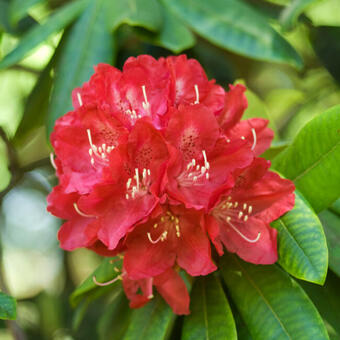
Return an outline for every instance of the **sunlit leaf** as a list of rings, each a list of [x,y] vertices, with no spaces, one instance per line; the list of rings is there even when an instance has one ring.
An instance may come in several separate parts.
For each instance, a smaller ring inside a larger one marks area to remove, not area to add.
[[[293,0],[282,12],[280,19],[283,28],[287,30],[292,29],[298,18],[300,14],[302,14],[305,9],[314,2],[320,1],[318,0]]]
[[[296,340],[307,339],[328,339],[328,335],[322,320],[316,309],[306,294],[298,284],[276,265],[258,266],[244,262],[234,255],[227,255],[220,262],[220,266],[223,277],[233,300],[243,319],[248,328],[253,340],[282,339]]]
[[[14,298],[2,292],[0,292],[0,319],[7,319],[12,320],[16,319],[16,302]]]
[[[78,0],[66,5],[60,9],[48,19],[45,23],[41,25],[37,25],[30,30],[20,41],[18,45],[0,62],[0,69],[6,68],[18,62],[26,56],[30,51],[48,38],[52,34],[61,30],[65,27],[77,17],[87,4],[86,0]]]
[[[336,200],[340,195],[340,173],[339,169],[340,159],[340,106],[336,106],[318,116],[306,124],[300,131],[290,146],[273,160],[272,166],[279,171],[286,177],[294,181],[296,186],[312,206],[318,212],[326,208]]]
[[[191,306],[190,304],[191,314],[185,318],[184,321],[182,336],[181,340],[200,340],[237,339],[235,324],[231,310],[227,299],[224,293],[219,279],[214,275],[210,275],[206,277],[198,278],[195,282],[191,294]]]
[[[278,230],[278,245],[279,263],[286,271],[297,278],[316,283],[323,284],[326,278],[328,263],[328,253],[326,240],[322,226],[317,216],[300,194],[296,191],[295,198],[295,207],[290,211],[280,218],[272,223],[272,226]]]
[[[224,1],[216,0],[207,1],[203,0],[164,0],[168,7],[180,18],[190,26],[196,32],[215,44],[221,47],[252,58],[263,60],[290,64],[299,68],[302,66],[302,60],[292,46],[277,33],[268,23],[265,16],[240,0],[228,0]]]
[[[46,0],[14,0],[10,2],[10,9],[9,7],[10,13],[10,18],[11,22],[16,23],[26,15],[28,10],[34,6],[38,4],[40,4],[46,2]]]
[[[113,55],[113,39],[107,24],[106,20],[108,0],[95,0],[90,4],[74,24],[63,38],[65,44],[56,67],[56,75],[51,97],[48,118],[48,131],[51,132],[53,128],[55,120],[72,109],[71,98],[71,93],[74,88],[89,80],[94,71],[93,67],[101,62],[111,63]]]

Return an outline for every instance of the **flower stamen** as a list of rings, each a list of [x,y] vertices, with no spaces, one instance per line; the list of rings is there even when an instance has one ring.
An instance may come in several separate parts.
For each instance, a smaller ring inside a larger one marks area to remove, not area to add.
[[[260,239],[261,233],[260,231],[255,239],[251,239],[247,237],[236,228],[230,221],[230,219],[227,221],[229,225],[234,231],[238,233],[239,237],[240,236],[246,241],[250,243],[255,243]]]
[[[148,111],[150,107],[150,103],[148,101],[145,88],[145,85],[142,85],[142,89],[143,93],[144,101],[142,104],[142,105],[144,109],[144,110]]]
[[[256,132],[254,128],[251,129],[253,136],[253,144],[251,148],[252,152],[254,150],[256,146],[257,140]]]
[[[82,212],[79,208],[76,202],[74,202],[73,205],[75,210],[80,216],[88,218],[94,218],[97,217],[93,215],[89,215]]]
[[[194,86],[196,97],[196,101],[195,99],[194,105],[197,104],[199,104],[199,92],[197,84],[195,84]]]
[[[94,275],[92,278],[94,283],[99,286],[107,286],[112,284],[119,280],[123,280],[122,279],[125,273],[121,274],[123,275],[119,275],[113,279],[107,282],[103,282],[103,283],[97,281],[96,277]]]
[[[77,97],[79,104],[79,106],[82,106],[83,104],[81,96],[79,92],[77,92]]]
[[[152,244],[156,244],[161,241],[162,243],[165,239],[166,240],[168,232],[166,231],[165,231],[155,240],[153,240],[150,233],[148,232],[147,231],[147,236],[149,240]]]
[[[54,160],[54,154],[52,153],[50,153],[50,162],[52,166],[56,171],[57,169],[57,167]]]

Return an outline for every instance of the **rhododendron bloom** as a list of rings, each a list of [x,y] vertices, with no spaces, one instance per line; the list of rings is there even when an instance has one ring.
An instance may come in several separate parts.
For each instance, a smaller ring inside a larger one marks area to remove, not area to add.
[[[72,93],[74,110],[57,120],[51,139],[56,155],[51,158],[60,182],[48,197],[48,211],[65,220],[58,235],[62,249],[69,250],[85,247],[103,256],[123,256],[123,271],[116,280],[121,279],[131,307],[141,307],[153,297],[153,286],[177,314],[189,314],[189,295],[178,271],[183,270],[192,276],[207,275],[218,268],[218,259],[212,259],[210,241],[221,256],[224,247],[249,262],[260,264],[274,263],[277,259],[277,234],[269,224],[294,206],[294,184],[269,170],[270,163],[259,156],[269,147],[274,134],[267,126],[269,121],[259,118],[240,120],[247,106],[244,85],[231,85],[227,92],[213,81],[208,79],[199,63],[184,56],[155,59],[150,56],[144,55],[126,60],[122,71],[105,64],[99,64],[90,80]]]

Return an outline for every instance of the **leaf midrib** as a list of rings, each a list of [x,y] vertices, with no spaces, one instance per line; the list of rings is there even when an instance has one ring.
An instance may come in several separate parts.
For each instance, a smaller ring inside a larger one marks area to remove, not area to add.
[[[333,152],[337,147],[340,143],[340,141],[338,141],[332,148],[325,153],[320,156],[316,161],[316,162],[310,165],[301,173],[294,178],[292,178],[293,181],[297,181],[303,176],[313,169],[314,168],[319,165],[323,158],[327,157],[328,155],[329,154]],[[294,146],[293,144],[292,147]]]
[[[242,265],[237,259],[237,258],[233,256],[233,259],[240,268],[250,283],[255,289],[263,300],[269,309],[272,313],[275,318],[278,322],[281,328],[286,335],[287,335],[288,339],[292,339],[289,334],[287,329],[285,328],[280,319],[272,307],[269,302],[262,293],[260,289],[247,273],[243,266]]]

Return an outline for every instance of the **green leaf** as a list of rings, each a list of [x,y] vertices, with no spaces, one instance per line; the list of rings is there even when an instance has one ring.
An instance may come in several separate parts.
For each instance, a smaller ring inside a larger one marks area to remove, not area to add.
[[[0,292],[0,319],[12,320],[16,319],[16,302],[14,298],[2,292]]]
[[[52,76],[51,71],[56,62],[57,55],[60,50],[60,45],[48,64],[45,68],[41,73],[33,89],[27,99],[25,105],[23,116],[15,135],[15,142],[17,143],[22,141],[27,142],[25,139],[30,133],[31,131],[40,126],[44,125],[46,118],[48,110],[49,99],[52,86]]]
[[[48,38],[52,34],[61,30],[76,18],[84,8],[87,2],[83,0],[79,0],[66,5],[59,10],[54,14],[48,18],[48,19],[45,23],[41,25],[37,25],[30,30],[20,41],[18,45],[0,62],[0,69],[6,68],[15,64],[25,57],[30,51]]]
[[[280,19],[283,29],[288,30],[292,29],[294,26],[300,14],[302,14],[307,7],[313,3],[318,1],[320,0],[293,0],[282,12],[280,18]]]
[[[55,120],[63,115],[72,109],[71,97],[71,93],[74,88],[89,80],[94,71],[92,67],[101,62],[112,63],[113,47],[113,39],[105,20],[107,13],[107,7],[110,0],[93,0],[63,38],[65,44],[56,68],[56,76],[50,102],[48,117],[48,131],[51,132],[53,128]]]
[[[292,46],[271,27],[263,15],[245,3],[239,0],[212,0],[208,1],[202,0],[164,0],[168,7],[180,18],[199,34],[213,43],[221,47],[252,58],[262,60],[289,64],[299,68],[302,66],[302,60]]]
[[[280,218],[271,224],[278,232],[278,244],[279,264],[289,273],[297,278],[308,281],[320,284],[324,283],[327,274],[328,262],[328,253],[326,240],[321,223],[317,216],[302,196],[296,191],[295,198],[295,207]]]
[[[104,293],[110,290],[115,286],[120,285],[119,281],[109,286],[103,287],[97,286],[93,280],[93,276],[95,276],[98,282],[106,282],[111,280],[117,277],[120,273],[122,262],[121,260],[117,260],[117,258],[105,258],[97,269],[80,285],[76,289],[70,296],[70,301],[73,306],[76,306],[84,297],[88,297],[97,293],[100,291],[100,293]],[[118,269],[114,270],[115,266]],[[111,262],[114,261],[114,263]]]
[[[330,205],[330,210],[334,212],[335,213],[340,216],[340,198],[336,200],[332,205],[331,207]]]
[[[333,272],[329,272],[327,279],[324,286],[319,286],[312,284],[301,282],[303,288],[312,300],[322,317],[337,331],[340,337],[340,297],[339,292],[340,280]]]
[[[339,64],[334,56],[340,54],[340,40],[339,42],[340,27],[322,26],[312,28],[311,32],[312,37],[312,41],[314,49],[320,59],[322,63],[338,83],[340,83],[340,73]]]
[[[132,310],[129,306],[128,300],[126,299],[125,295],[122,291],[114,301],[109,304],[105,310],[98,323],[97,328],[99,336],[99,339],[104,340],[110,339],[111,340],[121,340],[123,337],[129,325],[132,312]]]
[[[108,21],[111,29],[115,30],[119,26],[122,24],[127,24],[131,26],[139,26],[155,32],[161,28],[162,24],[162,14],[160,5],[157,0],[122,0],[118,1],[110,1],[107,13],[108,13]]]
[[[234,319],[230,307],[219,280],[215,275],[209,275],[209,276],[196,279],[191,294],[191,314],[185,317],[183,327],[182,340],[210,340],[229,339],[227,340],[237,339],[236,329]]]
[[[277,142],[273,142],[269,149],[268,149],[260,156],[268,160],[272,160],[273,159],[279,154],[287,148],[290,144],[289,142],[283,141],[279,141]]]
[[[294,181],[296,186],[312,206],[316,212],[319,212],[333,203],[340,195],[340,173],[339,169],[340,159],[340,106],[336,106],[313,119],[304,126],[295,138],[291,145],[274,159],[272,165],[286,177]]]
[[[340,277],[340,217],[336,214],[329,210],[325,210],[319,214],[320,219],[323,225],[327,239],[328,246],[329,252],[329,267]]]
[[[293,340],[314,339],[328,339],[327,332],[321,318],[316,309],[306,294],[298,284],[283,271],[275,265],[260,266],[247,263],[232,255],[228,255],[221,259],[220,266],[223,277],[234,302],[236,305],[254,340],[285,339]]]
[[[174,315],[171,309],[165,301],[157,294],[147,305],[142,308],[134,310],[132,314],[129,326],[125,335],[123,339],[126,340],[146,339],[149,340],[160,340],[165,339],[171,329],[174,319]]]
[[[179,53],[184,50],[193,47],[195,43],[195,38],[191,32],[187,27],[170,12],[164,8],[163,13],[163,25],[161,30],[155,42],[159,45],[168,49],[175,53]]]
[[[10,9],[9,7],[10,13],[10,18],[11,22],[15,24],[26,15],[28,10],[34,6],[38,4],[40,4],[46,2],[46,0],[13,0],[10,4]]]

